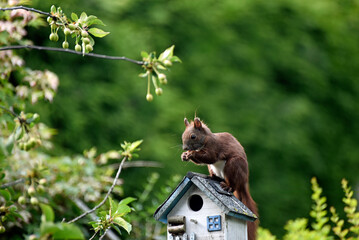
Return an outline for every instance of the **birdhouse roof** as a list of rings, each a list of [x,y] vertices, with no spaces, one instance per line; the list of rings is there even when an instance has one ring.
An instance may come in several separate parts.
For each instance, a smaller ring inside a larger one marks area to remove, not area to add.
[[[231,193],[223,190],[219,182],[206,175],[200,174],[198,173],[188,172],[181,182],[171,194],[168,198],[156,211],[154,215],[155,219],[164,223],[167,223],[167,216],[191,186],[194,185],[197,187],[210,199],[221,209],[223,210],[226,215],[232,216],[236,218],[243,219],[249,221],[253,221],[257,219],[257,216],[251,212],[248,208]]]

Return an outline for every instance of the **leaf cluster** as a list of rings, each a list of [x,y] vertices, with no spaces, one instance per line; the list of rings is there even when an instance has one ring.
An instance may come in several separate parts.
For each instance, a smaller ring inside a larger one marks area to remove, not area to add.
[[[144,51],[140,52],[144,62],[143,68],[145,69],[145,73],[138,74],[140,77],[145,78],[147,77],[147,91],[146,100],[150,102],[153,100],[153,96],[151,93],[151,80],[155,89],[155,92],[158,96],[162,95],[163,91],[160,85],[167,85],[167,76],[162,72],[168,70],[172,65],[177,62],[181,62],[180,58],[173,54],[174,49],[174,45],[173,45],[160,54],[157,59],[155,52],[148,53]]]
[[[125,141],[121,146],[123,150],[120,151],[120,154],[125,157],[126,157],[130,160],[134,157],[138,157],[138,154],[136,152],[140,151],[139,144],[140,146],[143,141],[144,140],[139,140],[132,143],[128,142]]]
[[[118,202],[109,197],[109,210],[99,211],[99,218],[95,221],[90,222],[96,234],[99,232],[101,234],[108,229],[112,227],[119,233],[121,234],[120,228],[125,229],[127,233],[130,233],[132,229],[132,225],[127,221],[125,219],[126,215],[134,210],[128,205],[137,199],[129,197],[124,199]]]
[[[51,41],[59,41],[58,32],[60,28],[63,31],[65,39],[61,46],[66,49],[70,47],[66,37],[70,36],[75,39],[75,45],[74,49],[79,52],[82,52],[83,55],[92,51],[95,43],[93,37],[89,35],[89,33],[95,37],[102,38],[110,33],[96,27],[92,27],[92,25],[98,25],[105,26],[104,22],[93,15],[88,16],[85,12],[81,13],[80,17],[75,13],[71,13],[71,19],[68,19],[61,8],[60,6],[56,8],[53,4],[51,7],[51,18],[50,15],[47,19],[47,21],[51,27],[51,33],[49,37]]]

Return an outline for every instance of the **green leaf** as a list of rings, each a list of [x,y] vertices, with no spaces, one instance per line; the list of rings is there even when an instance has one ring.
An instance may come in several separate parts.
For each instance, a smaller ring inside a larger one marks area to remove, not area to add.
[[[125,215],[131,212],[131,208],[129,206],[125,205],[118,205],[115,212],[113,212],[113,217],[120,217]]]
[[[130,145],[129,150],[130,152],[134,151],[136,148],[137,150],[137,148],[143,141],[144,140],[139,140],[134,142]]]
[[[117,206],[116,202],[110,197],[109,196],[110,209],[112,213],[115,213]]]
[[[87,31],[96,37],[102,38],[103,37],[104,37],[110,33],[108,32],[106,32],[100,29],[96,28],[91,28]]]
[[[81,22],[85,22],[86,17],[87,19],[87,14],[84,12],[82,12],[80,16],[80,20]]]
[[[40,232],[41,236],[48,235],[52,236],[51,240],[52,239],[84,239],[84,237],[81,231],[76,225],[65,223],[57,223],[55,224],[51,222],[42,222],[40,226]]]
[[[72,20],[76,22],[77,20],[78,22],[78,17],[76,13],[71,13],[71,16]]]
[[[156,65],[157,69],[163,70],[167,70],[167,68],[161,64],[159,62],[157,66]]]
[[[58,228],[57,230],[53,235],[53,239],[85,239],[83,234],[80,229],[80,228],[73,224],[63,223],[59,223],[55,225],[59,227]]]
[[[40,206],[41,209],[43,214],[42,216],[42,220],[43,219],[47,222],[53,222],[55,217],[53,209],[48,205],[44,204],[41,203]]]
[[[121,230],[115,225],[113,223],[112,227],[120,234],[122,234]]]
[[[113,222],[119,226],[123,228],[129,233],[130,233],[132,229],[132,225],[128,222],[122,218],[121,217],[117,217],[113,219]]]
[[[47,235],[48,234],[52,234],[57,231],[58,228],[54,223],[50,222],[42,222],[40,226],[40,232],[41,236]]]
[[[4,197],[5,201],[11,201],[11,196],[10,192],[6,189],[1,189],[0,192],[0,194]]]
[[[182,62],[180,58],[176,56],[172,56],[170,59],[171,62],[177,62],[181,63]]]
[[[134,201],[136,201],[136,198],[131,197],[127,197],[127,198],[121,200],[119,204],[123,204],[127,205],[133,202]]]
[[[56,8],[53,4],[50,9],[51,13],[55,13],[56,12]]]
[[[142,58],[148,58],[149,54],[147,52],[143,51],[141,53]]]
[[[86,25],[89,26],[96,24],[96,25],[100,25],[105,26],[105,24],[99,19],[95,16],[93,15],[91,15],[87,17],[86,21]]]
[[[167,48],[164,52],[160,54],[159,59],[161,61],[162,61],[166,59],[171,58],[173,55],[174,47],[176,46],[172,45],[171,47]]]
[[[134,201],[137,199],[130,197],[129,197],[119,201],[121,202],[117,205],[115,213],[113,210],[114,216],[114,217],[119,216],[123,216],[130,212],[131,212],[132,209],[127,205]]]

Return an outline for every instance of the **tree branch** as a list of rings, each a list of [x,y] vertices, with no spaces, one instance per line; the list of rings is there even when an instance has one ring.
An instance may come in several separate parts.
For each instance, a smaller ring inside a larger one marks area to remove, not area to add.
[[[76,205],[78,207],[83,211],[89,211],[90,209],[83,201],[78,198],[73,198],[75,199],[72,199]],[[107,238],[109,238],[111,240],[120,240],[115,233],[111,230],[110,229],[107,233]],[[96,214],[92,213],[91,212],[90,217],[93,221],[95,221],[97,217]],[[95,234],[89,240],[94,238],[97,234],[99,232],[95,232]]]
[[[96,231],[93,235],[89,240],[93,240],[96,236],[99,231]]]
[[[4,11],[9,10],[14,10],[21,9],[34,12],[48,16],[53,17],[55,17],[50,14],[51,13],[41,11],[36,9],[23,6],[14,6],[16,7],[0,8],[0,10]]]
[[[25,179],[23,178],[19,178],[21,179],[18,179],[12,182],[6,183],[0,186],[0,189],[2,189],[10,187],[17,184],[25,182]]]
[[[0,108],[12,115],[12,116],[17,118],[20,119],[19,115],[18,115],[13,111],[9,109],[8,109],[5,107],[1,105],[0,104]]]
[[[33,45],[14,45],[12,46],[8,46],[2,47],[1,46],[0,51],[10,50],[21,49],[32,49],[50,51],[63,52],[75,54],[79,55],[83,55],[83,53],[82,52],[78,52],[74,50],[68,49],[50,47],[46,47]],[[122,60],[134,63],[138,65],[142,65],[146,62],[131,59],[121,56],[111,56],[99,54],[91,53],[85,53],[84,56],[107,59],[110,60]]]
[[[109,228],[107,228],[104,233],[100,236],[99,240],[102,240],[106,234],[108,232]]]
[[[103,205],[107,200],[109,196],[113,190],[115,186],[120,174],[124,163],[127,159],[127,157],[124,157],[122,160],[117,172],[114,180],[112,185],[106,195],[104,199],[96,206],[92,209],[88,211],[85,212],[79,216],[75,218],[70,221],[66,222],[68,223],[72,223],[75,222],[91,213],[95,211]]]
[[[163,165],[161,163],[153,161],[144,161],[138,160],[136,161],[126,162],[123,167],[123,169],[135,167],[146,167],[159,168],[163,168]],[[110,165],[111,167],[116,168],[119,164],[120,163],[115,163]]]

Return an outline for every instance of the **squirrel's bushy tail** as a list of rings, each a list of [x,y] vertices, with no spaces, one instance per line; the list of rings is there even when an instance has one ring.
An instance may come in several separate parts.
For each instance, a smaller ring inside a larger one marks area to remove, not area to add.
[[[250,194],[248,185],[247,187],[246,185],[243,190],[239,191],[237,189],[234,193],[235,196],[245,205],[258,217],[258,211],[256,203],[255,203]],[[256,235],[258,223],[258,220],[254,221],[256,222],[247,221],[248,239],[249,240],[254,240],[256,239]]]

